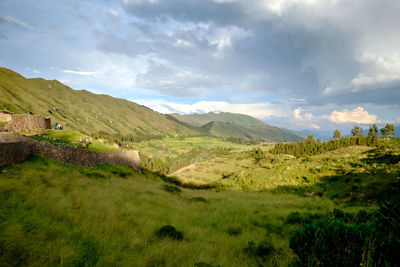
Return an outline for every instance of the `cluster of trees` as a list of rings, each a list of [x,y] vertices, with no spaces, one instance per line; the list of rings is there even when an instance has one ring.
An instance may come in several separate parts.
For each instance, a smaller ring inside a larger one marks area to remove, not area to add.
[[[247,139],[240,137],[228,137],[226,138],[222,138],[222,140],[233,143],[245,145],[255,145],[259,144],[264,141],[260,139]]]
[[[308,138],[302,141],[295,143],[277,143],[270,153],[277,154],[288,154],[296,156],[311,155],[316,155],[335,150],[340,148],[357,145],[362,146],[378,146],[378,127],[374,124],[369,127],[369,131],[367,136],[364,136],[361,127],[355,126],[351,131],[352,137],[341,137],[340,131],[336,129],[333,135],[333,139],[326,142],[322,142],[319,140],[316,141],[312,135],[308,136]],[[381,135],[386,138],[390,136],[394,135],[394,127],[392,124],[388,124],[380,130]]]

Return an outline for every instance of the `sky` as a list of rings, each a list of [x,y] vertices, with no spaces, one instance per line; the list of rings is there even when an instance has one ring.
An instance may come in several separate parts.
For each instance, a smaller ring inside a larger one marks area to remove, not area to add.
[[[82,89],[126,99],[142,104],[162,113],[228,112],[248,114],[272,125],[295,130],[348,131],[356,124],[365,127],[374,123],[381,125],[388,123],[400,124],[400,1],[394,0],[122,0],[85,1],[77,0],[60,1],[47,0],[0,0],[0,66],[11,69],[27,77],[40,77],[59,80],[74,89]]]

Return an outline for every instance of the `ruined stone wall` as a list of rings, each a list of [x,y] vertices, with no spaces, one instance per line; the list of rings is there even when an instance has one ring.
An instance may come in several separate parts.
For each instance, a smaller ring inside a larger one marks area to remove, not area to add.
[[[11,114],[3,113],[0,112],[0,122],[7,122],[11,121]]]
[[[23,131],[27,130],[44,129],[51,129],[51,123],[50,118],[45,118],[41,116],[36,115],[22,114],[12,114],[11,116],[11,120],[8,125],[10,131]]]
[[[5,132],[7,126],[4,124],[0,124],[0,132]]]
[[[15,134],[9,133],[0,133],[0,167],[10,164],[18,163],[24,161],[29,156],[30,152],[30,145],[22,139],[17,136],[12,136]]]
[[[72,147],[64,146],[55,146],[45,141],[39,141],[16,134],[10,133],[0,133],[0,146],[1,144],[0,157],[5,159],[0,159],[0,166],[21,162],[27,158],[30,153],[36,153],[52,159],[69,163],[76,165],[87,166],[93,166],[107,163],[117,165],[125,165],[130,166],[137,170],[140,170],[140,160],[138,151],[127,151],[105,152],[97,152],[85,150],[80,150]]]

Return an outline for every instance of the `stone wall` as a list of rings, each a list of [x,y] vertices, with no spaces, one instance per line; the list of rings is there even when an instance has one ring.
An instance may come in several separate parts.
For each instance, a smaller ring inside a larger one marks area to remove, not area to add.
[[[11,121],[11,114],[5,113],[0,112],[0,122],[7,122]]]
[[[140,160],[138,151],[127,151],[105,152],[97,152],[85,150],[80,150],[72,147],[64,146],[55,146],[45,141],[39,141],[16,134],[10,133],[0,133],[0,143],[2,146],[0,152],[0,157],[5,159],[0,161],[0,166],[20,162],[26,159],[30,153],[36,153],[52,159],[69,163],[76,165],[87,166],[93,166],[107,163],[117,165],[125,165],[130,166],[137,170],[140,170]],[[19,157],[16,155],[22,155]]]
[[[20,141],[18,142],[0,142],[0,167],[11,164],[22,162],[27,159],[30,153],[30,149],[29,145],[25,142],[24,141]]]
[[[12,114],[11,116],[11,120],[8,124],[8,127],[9,131],[13,131],[15,132],[28,130],[43,129],[51,129],[51,122],[50,118],[45,118],[41,116],[36,115],[22,114]]]

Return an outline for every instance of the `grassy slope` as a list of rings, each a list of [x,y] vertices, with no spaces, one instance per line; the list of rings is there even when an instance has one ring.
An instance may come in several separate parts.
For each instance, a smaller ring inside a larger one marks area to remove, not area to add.
[[[0,244],[1,248],[0,265],[16,264],[15,263],[39,266],[76,265],[81,264],[107,266],[191,266],[200,261],[225,266],[257,266],[254,258],[246,256],[243,251],[249,241],[259,242],[268,239],[278,249],[283,249],[273,259],[284,265],[294,256],[288,246],[288,238],[294,226],[285,224],[286,216],[293,211],[304,213],[310,210],[325,212],[334,208],[334,203],[328,199],[309,199],[285,193],[252,193],[237,191],[218,192],[206,190],[197,191],[185,189],[180,193],[171,193],[163,190],[163,183],[156,177],[149,173],[139,174],[126,167],[103,166],[88,168],[69,165],[34,156],[26,162],[4,168],[8,171],[0,175]],[[168,223],[184,233],[184,241],[159,240],[154,237],[155,230]]]
[[[353,147],[312,157],[296,158],[285,155],[276,156],[267,154],[269,147],[263,147],[266,156],[256,164],[249,151],[240,148],[233,150],[231,157],[202,161],[202,177],[211,177],[214,170],[224,168],[236,175],[230,175],[214,190],[192,190],[182,188],[180,193],[175,190],[165,190],[165,183],[156,175],[147,171],[140,174],[127,167],[117,166],[79,167],[34,156],[24,163],[3,167],[0,172],[0,266],[13,264],[41,266],[68,265],[133,266],[192,266],[196,263],[203,262],[224,266],[259,266],[255,258],[245,254],[243,250],[250,241],[258,242],[269,241],[278,250],[266,259],[266,266],[285,266],[295,257],[288,244],[290,234],[300,225],[287,222],[287,216],[292,212],[298,212],[302,215],[313,214],[322,216],[334,208],[340,208],[350,212],[362,209],[372,209],[375,205],[367,205],[369,200],[382,200],[392,194],[398,194],[398,173],[400,166],[400,148],[398,144],[388,148],[371,149],[360,147]],[[158,240],[154,235],[156,230],[168,223],[184,234],[184,241]],[[197,140],[190,140],[187,145],[179,146],[174,138],[160,143],[166,143],[167,148],[187,149],[188,144]],[[305,198],[303,192],[322,190],[322,197]],[[255,193],[242,190],[222,190],[228,188],[233,188],[249,190],[268,190]]]
[[[191,114],[187,115],[171,114],[176,118],[191,125],[201,127],[213,135],[223,137],[240,137],[250,139],[265,139],[269,141],[296,141],[301,139],[304,137],[297,133],[268,125],[259,120],[247,115],[223,112],[219,113],[214,113],[210,112],[205,114]]]
[[[55,80],[50,81],[42,79],[27,79],[20,75],[10,70],[4,68],[0,68],[0,110],[5,109],[17,113],[26,113],[31,112],[39,115],[51,117],[53,123],[58,122],[64,124],[69,124],[70,127],[84,133],[89,134],[96,133],[100,131],[104,131],[110,134],[115,134],[119,133],[123,135],[132,134],[137,136],[146,135],[161,135],[172,134],[195,135],[199,134],[198,130],[182,123],[178,123],[169,117],[158,113],[148,108],[126,100],[114,98],[107,95],[97,95],[84,90],[74,90]]]
[[[389,148],[350,147],[315,156],[296,158],[289,155],[273,155],[268,153],[269,147],[263,147],[265,155],[259,162],[252,158],[251,151],[233,151],[227,155],[211,159],[206,159],[181,172],[175,173],[176,178],[183,183],[200,185],[213,184],[222,189],[237,189],[249,191],[272,190],[288,190],[300,195],[312,191],[316,193],[334,198],[338,201],[364,201],[368,199],[382,200],[388,192],[397,186],[400,167],[400,145],[394,144]]]
[[[210,134],[221,137],[240,137],[248,139],[263,139],[269,141],[278,142],[293,141],[297,141],[303,138],[299,135],[290,131],[271,126],[265,124],[261,126],[245,126],[227,122],[220,122],[212,121],[201,127],[207,130]]]
[[[239,125],[248,126],[261,126],[265,125],[263,122],[250,116],[243,114],[238,114],[226,112],[222,112],[218,113],[209,112],[204,114],[187,114],[189,115],[171,114],[171,115],[180,120],[187,123],[195,126],[200,127],[212,121],[227,122],[234,123]]]
[[[86,148],[79,147],[78,142],[87,136],[77,131],[71,130],[56,130],[54,131],[48,131],[39,135],[33,135],[29,137],[41,141],[46,141],[51,143],[56,146],[60,145],[73,146],[77,147],[79,149],[87,149],[92,151],[101,152],[110,152],[122,150],[115,147],[105,142],[101,142],[104,140],[98,140],[94,139]]]

